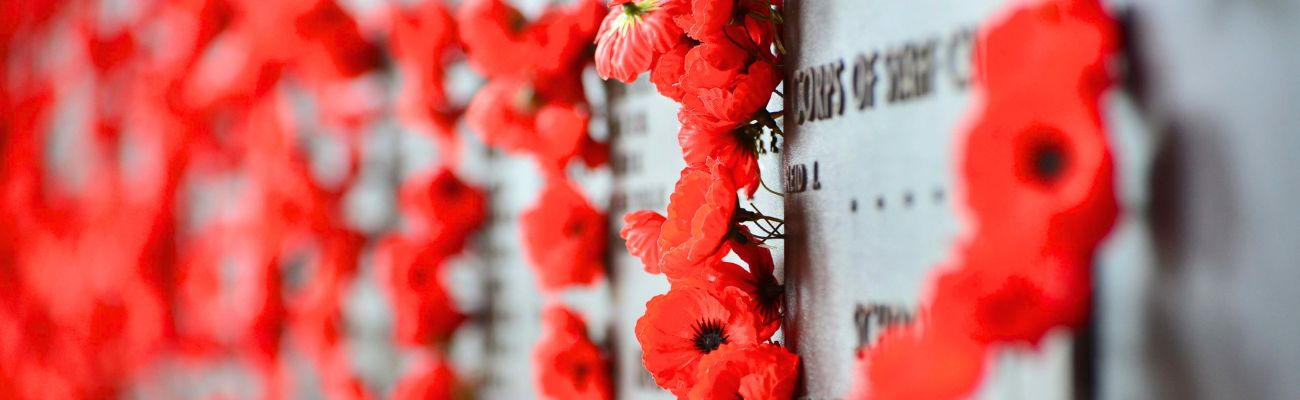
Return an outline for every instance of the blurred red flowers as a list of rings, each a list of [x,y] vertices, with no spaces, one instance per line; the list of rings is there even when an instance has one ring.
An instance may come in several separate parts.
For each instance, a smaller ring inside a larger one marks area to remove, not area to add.
[[[446,259],[454,254],[437,242],[417,242],[398,236],[391,236],[382,243],[377,261],[381,269],[381,275],[389,286],[395,312],[396,338],[401,344],[416,347],[445,342],[466,317],[459,312],[442,283],[442,273]]]
[[[579,315],[561,305],[550,305],[543,312],[543,322],[544,332],[534,352],[534,365],[540,397],[550,399],[577,399],[606,400],[612,398],[612,392],[607,362],[600,350],[587,336],[587,327]]]
[[[1111,80],[1105,62],[1119,47],[1115,24],[1096,0],[1057,0],[1015,7],[996,24],[985,28],[976,46],[974,88],[984,101],[963,134],[962,189],[976,229],[955,248],[955,262],[938,274],[920,326],[891,327],[862,357],[863,377],[856,398],[912,396],[919,398],[951,398],[969,395],[979,381],[987,353],[1006,343],[1037,343],[1054,327],[1078,328],[1084,321],[1090,301],[1092,253],[1116,220],[1117,210],[1110,154],[1100,118],[1099,101]]]
[[[573,285],[589,285],[605,275],[603,258],[606,233],[604,215],[594,209],[570,183],[560,180],[548,182],[537,200],[535,208],[525,211],[520,218],[525,251],[531,261],[540,287],[549,292]]]
[[[426,356],[417,360],[413,365],[409,366],[403,376],[397,383],[391,398],[397,400],[451,400],[461,398],[457,395],[459,383],[454,373],[445,361],[431,356]]]

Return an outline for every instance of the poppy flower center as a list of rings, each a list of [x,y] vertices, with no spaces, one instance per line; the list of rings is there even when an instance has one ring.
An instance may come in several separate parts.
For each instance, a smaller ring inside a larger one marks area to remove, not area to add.
[[[625,15],[632,16],[638,16],[641,12],[640,8],[633,2],[629,2],[622,4],[622,10]]]
[[[410,270],[408,274],[409,283],[412,288],[418,290],[424,288],[428,277],[427,271],[423,268],[415,267]]]
[[[728,343],[728,338],[725,332],[721,321],[713,320],[701,321],[696,324],[694,332],[693,341],[695,349],[703,354],[708,354],[722,345]]]
[[[440,195],[447,198],[455,197],[459,192],[460,187],[454,183],[449,181],[445,181],[438,185],[437,189]]]
[[[584,390],[587,385],[588,376],[590,372],[588,365],[584,363],[579,363],[574,366],[573,375],[575,386],[578,390]]]
[[[585,231],[585,224],[580,221],[572,221],[565,225],[564,231],[566,235],[570,237],[574,237],[581,236]]]
[[[1065,163],[1065,156],[1059,147],[1053,143],[1041,143],[1034,151],[1034,170],[1039,179],[1046,181],[1051,181],[1064,169]]]
[[[621,5],[621,9],[622,13],[616,22],[620,34],[625,29],[638,23],[644,14],[646,14],[656,9],[656,5],[654,0],[644,0],[639,2],[635,1],[629,1]]]
[[[531,85],[526,85],[520,87],[514,94],[512,101],[512,105],[515,111],[522,114],[529,115],[535,114],[546,102],[540,93]]]
[[[765,317],[771,317],[779,315],[780,302],[783,292],[783,287],[775,282],[760,282],[757,288],[758,306],[758,310],[761,315]]]
[[[527,25],[527,19],[521,13],[516,10],[509,10],[506,19],[509,30],[513,33],[521,33]]]
[[[1016,173],[1025,181],[1045,187],[1050,187],[1062,178],[1066,173],[1070,166],[1069,150],[1061,132],[1050,127],[1036,127],[1025,133],[1025,137],[1019,140],[1022,144],[1018,145]]]

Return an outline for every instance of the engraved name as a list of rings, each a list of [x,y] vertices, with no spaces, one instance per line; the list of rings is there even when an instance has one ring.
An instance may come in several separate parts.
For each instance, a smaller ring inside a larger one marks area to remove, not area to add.
[[[911,102],[932,96],[942,74],[955,88],[963,91],[969,82],[971,73],[971,59],[975,35],[974,29],[964,28],[944,37],[911,41],[837,60],[796,70],[789,81],[793,121],[799,125],[843,116],[849,108],[861,111],[874,109],[883,105]]]

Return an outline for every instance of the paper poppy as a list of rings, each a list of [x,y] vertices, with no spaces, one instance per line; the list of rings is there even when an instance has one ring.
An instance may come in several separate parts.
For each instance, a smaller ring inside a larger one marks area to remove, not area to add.
[[[792,398],[797,377],[799,358],[779,345],[765,343],[751,346],[732,344],[723,345],[713,352],[701,358],[698,368],[697,382],[691,389],[688,397],[693,400],[732,399],[757,400],[784,400]]]
[[[702,163],[709,159],[715,159],[721,163],[720,172],[727,174],[732,182],[740,188],[747,197],[752,198],[761,184],[761,175],[758,162],[757,138],[749,133],[750,131],[740,129],[712,130],[683,124],[678,133],[678,140],[684,159],[688,165]]]
[[[458,398],[457,393],[459,384],[456,376],[446,361],[432,356],[419,357],[413,365],[409,366],[407,370],[397,382],[392,394],[392,399],[403,400],[450,400]]]
[[[770,53],[774,32],[772,0],[739,0],[725,1],[703,0],[689,0],[690,12],[679,13],[675,21],[688,35],[698,41],[719,42],[729,42],[755,53]]]
[[[518,10],[501,0],[470,0],[461,4],[456,16],[460,37],[470,65],[477,71],[490,78],[520,75],[531,65],[535,47],[530,45],[528,34],[528,21]]]
[[[685,94],[679,83],[685,71],[685,60],[686,54],[699,43],[683,38],[670,50],[657,57],[651,68],[650,80],[660,94],[677,102],[682,102],[682,98]]]
[[[727,291],[721,299],[703,288],[695,287],[671,288],[667,294],[655,296],[646,304],[646,312],[636,323],[635,332],[642,349],[644,365],[659,386],[668,390],[680,397],[685,397],[697,379],[698,365],[701,358],[726,344],[753,345],[758,343],[753,321],[754,316],[750,300],[738,291]]]
[[[404,182],[399,193],[399,203],[409,222],[409,233],[411,237],[417,237],[439,242],[440,251],[451,253],[459,253],[470,237],[471,232],[479,228],[487,218],[487,195],[479,189],[472,186],[462,180],[448,168],[443,167],[429,173],[413,177]]]
[[[534,82],[518,78],[500,78],[488,83],[472,100],[466,112],[466,122],[488,145],[518,154],[530,154],[536,156],[542,166],[553,171],[560,171],[566,163],[580,153],[587,138],[587,124],[590,117],[584,106],[564,100],[555,100],[577,89],[569,89],[566,83],[549,83],[547,88],[538,87]]]
[[[858,361],[858,371],[870,377],[870,384],[860,380],[849,397],[855,399],[898,398],[933,399],[949,399],[969,396],[982,376],[986,360],[987,348],[950,331],[934,330],[925,331],[925,327],[894,326],[884,331],[875,344],[864,350]]]
[[[770,250],[755,244],[733,244],[732,249],[747,265],[747,269],[728,262],[722,262],[709,269],[709,284],[716,293],[729,287],[737,288],[749,296],[754,305],[755,315],[755,327],[760,339],[770,337],[780,327],[784,297],[784,286],[779,283],[774,274],[774,263]]]
[[[621,0],[610,3],[610,10],[601,24],[596,41],[595,61],[598,75],[604,79],[615,79],[629,83],[635,80],[637,75],[649,70],[658,55],[670,50],[682,35],[682,31],[672,20],[672,14],[679,11],[681,0],[644,0],[640,1]]]
[[[613,398],[607,362],[599,348],[588,338],[586,325],[577,314],[560,305],[550,305],[543,312],[543,334],[536,347],[533,356],[537,386],[540,397],[552,399],[579,399],[602,400]]]
[[[531,43],[536,49],[537,56],[533,59],[535,73],[540,77],[548,77],[579,74],[581,69],[592,61],[590,46],[594,39],[606,10],[599,0],[579,0],[565,6],[552,6],[547,8],[534,24],[531,33],[532,38]]]
[[[394,59],[403,78],[398,101],[399,112],[403,119],[413,124],[429,123],[437,112],[451,108],[445,90],[446,56],[456,43],[456,24],[443,2],[427,1],[408,9],[399,9],[393,12],[390,43]]]
[[[404,345],[417,347],[445,342],[466,318],[460,311],[442,283],[442,268],[447,258],[454,254],[448,249],[440,247],[439,243],[390,235],[381,244],[375,256],[380,278],[388,290],[395,314],[395,328],[397,341]]]
[[[661,251],[660,268],[670,280],[689,278],[704,273],[703,266],[726,255],[729,248],[726,238],[732,229],[732,217],[737,204],[737,191],[727,174],[723,173],[720,161],[710,158],[706,163],[689,166],[683,170],[670,198],[665,222],[662,226],[659,242]]]
[[[1118,41],[1113,23],[1096,1],[1056,1],[1019,9],[982,34],[977,46],[975,89],[984,94],[984,106],[971,125],[962,160],[963,189],[974,217],[982,221],[1018,221],[1014,229],[993,230],[1007,224],[981,224],[981,229],[1012,242],[1022,238],[1050,238],[1053,246],[1066,246],[1090,252],[1112,227],[1118,209],[1113,186],[1113,168],[1099,109],[1101,95],[1111,81],[1104,61],[1114,52]]]
[[[751,54],[732,44],[724,42],[706,43],[692,48],[684,57],[685,68],[678,85],[683,90],[682,105],[678,118],[682,124],[707,131],[729,131],[753,119],[756,113],[765,108],[781,79],[774,66],[768,61],[754,58]]]
[[[558,178],[548,181],[532,208],[522,212],[520,223],[524,250],[534,271],[540,287],[548,291],[557,290],[572,285],[591,285],[604,275],[604,253],[606,230],[604,215],[592,207],[570,182]]]
[[[620,232],[620,236],[626,240],[625,244],[630,254],[640,259],[646,272],[652,274],[657,274],[661,272],[659,268],[660,253],[659,240],[661,229],[666,220],[664,216],[652,211],[642,210],[630,212],[624,216],[624,227]]]

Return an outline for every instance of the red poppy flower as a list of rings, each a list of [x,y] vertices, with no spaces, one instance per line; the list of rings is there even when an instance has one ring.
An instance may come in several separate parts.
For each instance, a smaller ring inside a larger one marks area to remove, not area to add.
[[[574,103],[555,99],[564,93],[551,96],[557,92],[567,92],[566,86],[538,87],[523,79],[511,78],[498,78],[487,84],[473,99],[466,112],[467,123],[488,145],[516,153],[529,153],[536,156],[543,167],[558,171],[582,150],[587,131],[589,115],[585,108]]]
[[[541,106],[541,101],[525,80],[517,78],[501,78],[492,80],[479,90],[466,109],[465,117],[467,125],[481,137],[487,145],[511,152],[525,151],[533,146],[536,112]]]
[[[308,46],[302,48],[297,63],[318,81],[327,81],[356,77],[378,67],[381,61],[382,55],[379,48],[367,42],[363,36],[355,19],[333,0],[318,0],[311,8],[291,21],[277,21],[281,23],[292,22],[294,29],[302,38],[302,43]]]
[[[540,109],[536,116],[535,129],[537,139],[532,150],[542,167],[554,171],[562,171],[569,161],[578,155],[588,135],[589,114],[583,108],[569,104],[548,104]]]
[[[513,7],[499,0],[472,0],[463,5],[458,14],[461,37],[471,65],[477,70],[490,78],[521,76],[541,79],[574,75],[589,59],[588,44],[593,41],[604,9],[597,0],[580,0],[568,6],[549,6],[536,21],[529,21]]]
[[[687,279],[704,273],[704,266],[726,255],[729,248],[726,238],[732,228],[732,216],[737,204],[736,189],[727,175],[722,170],[722,165],[718,160],[710,158],[706,163],[689,166],[683,170],[669,201],[666,220],[662,227],[659,244],[661,250],[660,269],[671,280]]]
[[[458,253],[464,247],[472,232],[483,224],[487,216],[487,199],[485,193],[463,181],[448,168],[443,167],[432,173],[414,177],[403,184],[400,193],[400,203],[408,218],[411,236],[439,242],[439,246],[451,254]]]
[[[612,392],[606,360],[600,350],[587,336],[585,324],[579,316],[562,306],[553,305],[546,308],[543,314],[544,332],[534,351],[534,368],[538,390],[542,398],[559,399],[585,399],[602,400],[612,398]]]
[[[683,398],[695,383],[700,359],[725,344],[752,345],[759,343],[754,330],[752,303],[737,291],[731,291],[721,298],[716,297],[707,290],[696,287],[672,288],[665,294],[654,297],[646,305],[646,312],[637,322],[635,329],[636,337],[642,348],[644,365],[654,378],[657,384]]]
[[[521,215],[521,226],[524,248],[543,290],[557,290],[572,285],[591,285],[604,275],[603,255],[606,236],[606,228],[603,214],[594,209],[570,182],[559,179],[549,180],[533,207]]]
[[[799,358],[779,345],[767,343],[754,346],[731,344],[724,345],[701,359],[698,368],[697,382],[689,393],[689,398],[702,400],[717,399],[772,400],[784,400],[792,398],[797,376]]]
[[[531,30],[532,45],[536,47],[537,56],[532,59],[537,76],[544,77],[577,74],[581,68],[591,61],[590,45],[594,40],[606,8],[597,0],[579,0],[568,6],[553,6],[548,8],[537,20]]]
[[[1091,284],[1088,269],[1094,249],[1112,227],[1117,214],[1111,159],[1099,111],[1100,97],[1110,81],[1104,61],[1115,51],[1117,39],[1113,23],[1096,1],[1062,1],[1021,8],[987,31],[977,44],[977,90],[984,94],[984,104],[969,130],[964,157],[965,193],[975,220],[980,222],[962,260],[977,278],[966,277],[967,297],[974,297],[975,332],[981,340],[1035,342],[1055,326],[1078,326],[1086,312]],[[1046,74],[1024,75],[1029,71],[1052,71]]]
[[[859,380],[849,398],[855,399],[908,398],[919,399],[948,399],[968,397],[982,375],[988,351],[986,347],[948,331],[923,327],[895,326],[885,330],[875,344],[859,354],[857,371],[870,382]]]
[[[870,381],[858,390],[862,397],[883,398],[896,397],[951,398],[969,395],[979,380],[990,344],[1010,342],[1037,343],[1052,327],[1079,327],[1086,315],[1091,287],[1089,268],[1095,247],[1112,225],[1116,215],[1110,158],[1100,120],[1099,99],[1110,80],[1104,62],[1116,49],[1114,25],[1096,0],[1047,2],[1018,8],[986,31],[977,44],[975,89],[983,101],[965,136],[963,170],[965,199],[977,224],[972,237],[963,242],[955,268],[941,273],[934,288],[925,325],[887,330],[879,343],[864,354]]]
[[[752,60],[749,53],[729,43],[705,43],[691,49],[685,56],[685,69],[678,86],[683,90],[682,107],[678,118],[682,124],[709,131],[725,131],[733,129],[753,119],[755,114],[766,106],[781,78],[772,64],[764,60]]]
[[[626,240],[625,244],[630,254],[637,257],[642,261],[645,271],[651,274],[661,274],[659,267],[660,254],[659,239],[662,226],[665,221],[665,217],[655,212],[646,210],[630,212],[624,216],[625,227],[620,231],[620,236]]]
[[[710,269],[709,285],[714,291],[719,293],[729,287],[733,287],[743,292],[754,303],[755,317],[755,328],[760,339],[771,337],[780,326],[784,299],[784,287],[777,280],[774,274],[774,262],[770,250],[755,244],[733,244],[732,249],[748,266],[747,270],[735,264],[723,262]]]
[[[984,95],[984,105],[970,128],[963,160],[964,190],[975,218],[981,221],[1018,221],[1014,229],[1006,224],[981,224],[981,230],[1004,229],[980,235],[995,234],[1012,243],[1021,238],[1052,238],[1052,246],[1066,246],[1090,253],[1112,226],[1117,213],[1112,166],[1099,111],[1099,99],[1111,80],[1104,61],[1114,52],[1118,41],[1113,22],[1096,1],[1057,1],[1020,9],[986,32],[978,44],[975,85]]]
[[[683,124],[679,131],[678,139],[684,158],[688,165],[702,163],[710,158],[718,160],[723,166],[720,170],[729,175],[731,181],[740,187],[748,198],[752,198],[761,184],[761,178],[756,147],[758,143],[755,137],[750,135],[751,129],[735,129],[720,131],[712,131]]]
[[[641,73],[649,70],[655,59],[661,54],[670,50],[682,35],[681,29],[672,22],[672,14],[679,12],[682,0],[646,0],[638,1],[622,0],[612,2],[610,10],[601,24],[596,41],[597,45],[595,59],[598,74],[604,79],[615,79],[630,83]]]
[[[404,345],[415,346],[425,346],[446,341],[466,318],[460,313],[441,281],[441,270],[446,258],[453,254],[438,246],[439,242],[421,241],[395,236],[384,239],[378,250],[376,262],[379,267],[381,282],[386,282],[393,304],[397,340]]]
[[[584,165],[591,169],[595,169],[608,164],[610,151],[608,142],[598,142],[589,135],[585,135],[579,150],[579,156],[582,160]]]
[[[674,47],[657,58],[651,69],[650,79],[660,94],[680,103],[685,93],[679,84],[682,76],[685,72],[685,56],[698,43],[687,40],[681,40]]]
[[[772,0],[735,0],[727,1],[705,0],[690,0],[690,13],[679,13],[674,21],[691,37],[699,41],[712,42],[729,42],[755,53],[770,53],[774,33]]]
[[[444,85],[446,53],[456,42],[456,27],[451,15],[442,2],[428,1],[407,10],[399,10],[393,13],[391,36],[392,53],[404,80],[399,97],[400,114],[408,123],[419,124],[431,123],[435,113],[449,108]]]
[[[968,333],[972,339],[985,343],[1008,341],[1036,343],[1052,329],[1060,326],[1079,327],[1086,319],[1091,282],[1088,271],[1092,255],[1053,250],[1044,245],[1044,239],[1028,242],[1010,242],[990,236],[978,236],[964,248],[958,268],[945,272],[937,280],[933,297],[933,324]]]
[[[458,380],[453,371],[446,362],[435,357],[425,357],[421,358],[405,372],[394,388],[392,398],[399,400],[449,400],[458,398],[457,393]]]
[[[462,4],[456,15],[459,29],[459,34],[470,65],[487,77],[494,78],[521,74],[532,63],[534,47],[530,45],[526,29],[529,23],[520,12],[502,0],[469,0]]]

